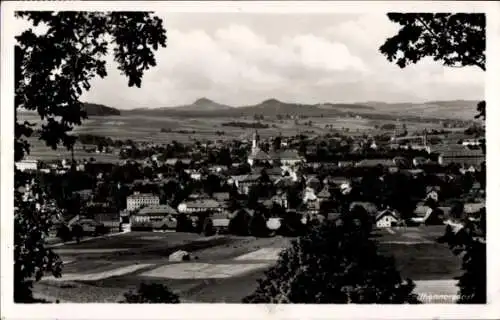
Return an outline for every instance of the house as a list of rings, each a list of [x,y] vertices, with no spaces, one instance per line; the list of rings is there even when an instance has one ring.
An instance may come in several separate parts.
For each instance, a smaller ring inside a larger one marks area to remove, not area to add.
[[[336,189],[340,189],[341,186],[345,184],[349,184],[352,182],[347,177],[331,176],[328,177],[324,179],[324,181],[325,184],[329,184],[330,185]]]
[[[193,213],[209,211],[222,211],[222,207],[219,202],[213,199],[198,199],[196,200],[186,201],[179,204],[177,209],[181,213]]]
[[[38,160],[30,159],[25,159],[15,163],[15,166],[17,170],[22,171],[36,171],[38,168],[39,163]]]
[[[439,149],[432,151],[438,155],[438,163],[443,166],[445,166],[453,163],[468,167],[472,166],[476,167],[480,167],[485,160],[485,156],[481,149],[469,149],[464,147],[460,145],[447,145]]]
[[[412,162],[413,166],[418,167],[423,165],[427,163],[428,161],[429,160],[423,157],[416,157],[412,159]]]
[[[294,185],[296,181],[292,176],[287,176],[279,178],[273,182],[277,189],[285,189]]]
[[[305,203],[305,207],[303,209],[306,213],[310,215],[319,214],[320,208],[320,203],[319,199],[317,199],[313,201],[309,201]]]
[[[78,195],[82,201],[86,201],[85,202],[90,200],[92,196],[93,192],[93,190],[91,189],[82,189],[84,190],[80,190],[73,192]]]
[[[303,193],[303,210],[307,212],[308,214],[319,213],[320,205],[320,201],[316,195],[314,190],[310,187],[306,187]]]
[[[302,196],[303,203],[305,203],[318,200],[317,199],[317,197],[313,188],[307,186],[303,192],[303,198]]]
[[[484,201],[476,203],[465,203],[464,206],[464,213],[471,215],[472,214],[476,214],[482,209],[486,207]]]
[[[472,146],[479,146],[481,145],[481,141],[478,139],[464,139],[462,142],[462,146],[467,146],[465,147]]]
[[[175,216],[179,213],[173,208],[167,204],[162,204],[164,205],[154,205],[148,206],[143,208],[138,211],[138,214],[144,216],[162,216],[160,215],[166,216],[171,215]]]
[[[463,167],[459,169],[460,173],[464,175],[468,173],[474,173],[478,170],[472,165],[467,168],[468,167]]]
[[[276,195],[274,195],[271,199],[272,202],[277,204],[281,206],[283,208],[288,209],[288,197],[286,193],[284,192],[278,191]]]
[[[201,181],[202,175],[200,172],[194,171],[190,173],[190,178],[196,181]]]
[[[326,184],[323,189],[317,194],[318,200],[321,202],[328,200],[331,198],[331,194],[328,189],[328,187]]]
[[[393,159],[363,159],[355,164],[356,167],[359,167],[368,168],[380,166],[388,168],[392,167],[396,167],[396,165]]]
[[[223,165],[214,165],[210,167],[209,166],[209,171],[213,173],[219,173],[224,172],[228,170],[228,167]]]
[[[215,192],[217,193],[213,193],[212,197],[217,201],[221,203],[224,202],[226,202],[230,200],[230,196],[229,192]]]
[[[354,166],[356,164],[352,161],[339,161],[338,163],[338,167],[341,168],[346,168]]]
[[[435,202],[437,202],[439,199],[439,191],[436,189],[428,189],[428,191],[424,200],[431,200]]]
[[[274,167],[265,169],[264,170],[269,177],[273,180],[275,180],[280,177],[283,176],[283,169],[279,167]]]
[[[399,216],[395,210],[387,209],[381,211],[376,215],[375,219],[375,223],[377,228],[387,228],[393,226],[394,226],[400,221]]]
[[[141,193],[137,192],[132,195],[127,197],[127,210],[129,211],[133,211],[141,208],[144,207],[155,205],[159,205],[159,197],[155,195],[148,193]]]
[[[273,163],[281,163],[282,165],[289,166],[294,166],[302,162],[304,160],[300,156],[297,150],[289,149],[285,149],[287,150],[271,152],[269,156]]]
[[[341,215],[341,213],[335,212],[331,212],[327,214],[326,219],[330,221],[336,221],[340,219]]]
[[[134,229],[175,229],[177,225],[177,221],[176,217],[179,213],[169,205],[154,205],[143,208],[136,214],[131,217],[131,227]]]
[[[213,214],[210,218],[212,222],[213,226],[213,227],[216,231],[216,233],[227,230],[229,226],[230,223],[230,219],[231,215],[227,212],[218,212]]]
[[[243,216],[249,218],[253,217],[253,216],[255,212],[254,210],[246,208],[240,208],[242,209],[237,209],[228,215],[229,219],[232,219],[238,216]]]
[[[257,174],[247,174],[249,175],[233,176],[231,177],[231,181],[237,188],[239,193],[248,195],[250,188],[257,183],[261,175]]]
[[[418,205],[414,211],[415,216],[410,219],[411,222],[418,225],[424,224],[425,225],[442,225],[445,214],[445,211],[441,208],[433,208],[422,205]]]
[[[98,213],[93,215],[94,220],[103,225],[107,228],[114,229],[118,229],[120,226],[120,214],[116,212],[112,213]]]
[[[176,158],[170,158],[165,160],[165,165],[170,166],[175,166],[176,162],[177,164],[178,159]]]
[[[402,173],[412,177],[412,178],[416,178],[425,174],[425,171],[421,169],[406,169],[401,171]]]
[[[321,181],[315,176],[312,176],[308,177],[305,183],[306,183],[306,186],[311,188],[315,190],[316,191],[317,189],[318,191],[321,186]]]

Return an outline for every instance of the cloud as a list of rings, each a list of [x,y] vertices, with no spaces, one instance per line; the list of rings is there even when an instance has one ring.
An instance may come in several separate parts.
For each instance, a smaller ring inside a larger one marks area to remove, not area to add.
[[[168,47],[157,52],[157,66],[146,72],[141,89],[127,87],[127,81],[116,69],[116,65],[109,56],[107,78],[92,81],[92,90],[84,95],[83,99],[122,108],[172,106],[190,103],[201,97],[207,97],[216,101],[233,105],[248,105],[273,97],[283,100],[310,103],[322,101],[339,102],[378,100],[385,101],[451,99],[481,99],[484,91],[484,72],[473,68],[453,69],[444,67],[438,62],[427,59],[403,69],[388,61],[378,50],[385,40],[397,32],[399,26],[389,21],[384,14],[347,15],[343,14],[303,15],[215,14],[207,13],[203,14],[204,19],[195,19],[202,14],[179,13],[175,15],[166,13],[163,17],[168,28]]]
[[[168,35],[168,47],[157,53],[158,66],[145,75],[141,91],[146,92],[152,101],[157,96],[155,106],[162,106],[189,103],[196,99],[195,94],[221,100],[226,103],[237,104],[255,103],[268,97],[263,95],[288,97],[283,92],[295,87],[303,87],[303,83],[313,83],[319,78],[337,75],[343,73],[360,73],[365,71],[366,67],[361,59],[351,54],[344,44],[333,41],[307,33],[281,37],[276,43],[271,43],[262,35],[258,35],[246,26],[232,24],[226,27],[218,29],[211,35],[202,30],[192,30],[185,32],[175,29],[170,29]],[[172,89],[168,96],[158,94],[153,91],[166,92],[157,86],[157,80],[164,85],[166,81]],[[129,95],[128,99],[140,105],[144,95],[135,96],[135,93]],[[89,99],[106,98],[98,96],[101,91],[92,90],[88,95]],[[252,92],[253,98],[241,100],[242,96],[249,96]],[[227,92],[238,92],[238,95],[227,96]],[[137,91],[122,89],[123,93]],[[115,68],[112,63],[109,68]],[[118,75],[114,73],[110,78]],[[248,94],[242,94],[243,90]]]

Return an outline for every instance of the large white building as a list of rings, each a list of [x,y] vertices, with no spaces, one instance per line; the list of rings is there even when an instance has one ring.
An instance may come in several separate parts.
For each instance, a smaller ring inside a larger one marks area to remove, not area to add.
[[[38,160],[26,159],[15,163],[16,169],[22,171],[36,171],[38,168]]]
[[[136,193],[132,195],[127,197],[127,209],[128,211],[132,211],[143,208],[144,207],[154,206],[158,206],[160,201],[159,197],[155,195],[148,193]]]

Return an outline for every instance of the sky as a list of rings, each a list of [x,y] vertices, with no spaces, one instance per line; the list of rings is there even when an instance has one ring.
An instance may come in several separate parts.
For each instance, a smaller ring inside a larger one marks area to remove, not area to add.
[[[419,102],[432,100],[483,99],[485,75],[478,67],[458,68],[447,68],[429,59],[403,69],[388,61],[378,50],[385,40],[398,32],[398,26],[381,13],[359,14],[333,13],[314,14],[238,13],[159,13],[167,30],[167,47],[156,52],[157,66],[147,71],[141,88],[129,88],[125,77],[121,76],[110,56],[108,63],[108,76],[104,79],[93,80],[91,90],[82,96],[83,101],[98,103],[122,109],[167,107],[189,104],[202,97],[233,106],[253,105],[272,97],[287,102],[307,103],[380,101],[385,102]]]

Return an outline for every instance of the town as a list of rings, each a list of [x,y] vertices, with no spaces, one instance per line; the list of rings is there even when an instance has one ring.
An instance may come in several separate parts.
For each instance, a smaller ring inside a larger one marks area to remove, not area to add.
[[[193,234],[184,241],[206,241],[206,246],[217,248],[219,244],[213,242],[213,236],[236,237],[236,244],[242,237],[251,240],[247,247],[259,239],[280,239],[274,254],[287,245],[281,241],[302,235],[315,226],[337,219],[341,213],[361,206],[369,216],[375,228],[395,246],[408,247],[407,256],[401,262],[402,273],[409,266],[419,253],[410,248],[421,241],[425,245],[441,236],[446,225],[457,227],[466,220],[479,221],[485,218],[485,175],[484,138],[480,128],[429,133],[425,130],[419,135],[412,135],[401,127],[374,135],[337,132],[320,136],[286,136],[278,135],[261,138],[258,130],[248,129],[248,139],[164,144],[124,142],[97,136],[81,135],[88,158],[41,161],[30,159],[15,163],[20,175],[31,177],[23,180],[32,182],[18,189],[28,194],[37,187],[56,196],[44,205],[60,212],[54,218],[48,243],[68,243],[70,261],[90,259],[86,248],[106,246],[135,246],[133,238],[116,243],[120,234],[146,239],[146,233],[163,234],[168,244],[174,232],[182,236]],[[170,262],[189,260],[198,255],[196,247],[180,247],[167,251]],[[114,154],[119,161],[113,163],[97,161],[101,151]],[[449,258],[435,257],[433,268],[437,270],[450,263]],[[444,278],[451,278],[459,267],[455,261],[454,266]],[[449,250],[443,245],[439,255]],[[160,253],[153,259],[160,259],[166,253]],[[414,239],[416,231],[424,237]],[[113,257],[106,257],[111,265]],[[265,245],[259,250],[268,250]]]
[[[15,128],[14,153],[13,245],[14,257],[14,303],[120,303],[367,304],[486,303],[486,103],[484,99],[485,43],[485,13],[421,13],[284,15],[252,13],[206,14],[207,20],[186,12],[15,11],[14,16],[20,24],[16,39]]]
[[[117,151],[121,155],[133,154],[135,158],[124,158],[117,164],[98,162],[89,153],[89,159],[74,162],[69,159],[46,162],[26,160],[16,163],[17,169],[27,174],[32,174],[61,196],[58,205],[65,210],[58,223],[71,229],[82,227],[85,232],[128,230],[173,230],[206,234],[231,233],[272,235],[278,233],[288,234],[300,226],[324,219],[333,219],[347,201],[361,204],[373,217],[373,222],[378,228],[404,225],[439,224],[464,217],[449,215],[454,202],[466,200],[465,211],[457,214],[465,214],[475,220],[484,206],[484,154],[481,147],[484,137],[471,138],[464,133],[444,134],[445,143],[431,144],[427,141],[437,135],[403,136],[396,135],[347,137],[340,134],[310,138],[305,136],[260,138],[256,129],[248,141],[215,141],[206,143],[157,145],[150,143],[139,145],[122,145]],[[257,218],[266,222],[259,232],[251,228],[251,220]],[[90,152],[97,153],[99,147],[86,145]],[[248,221],[248,226],[236,226],[236,221]]]

